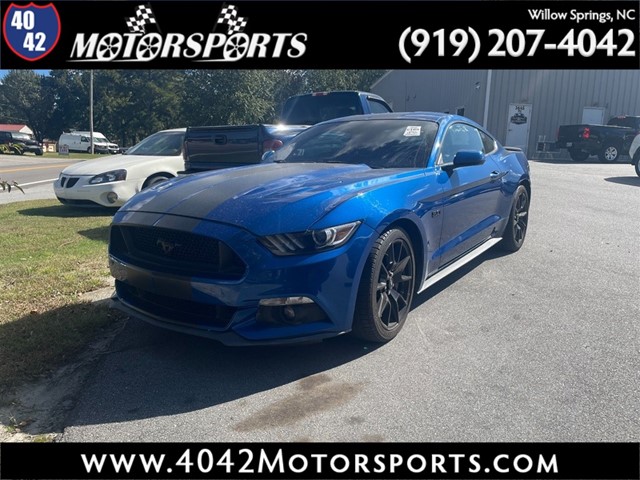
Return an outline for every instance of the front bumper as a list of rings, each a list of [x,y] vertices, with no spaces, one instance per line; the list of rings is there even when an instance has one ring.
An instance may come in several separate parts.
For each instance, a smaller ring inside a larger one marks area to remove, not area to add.
[[[80,206],[87,205],[110,207],[114,207],[119,208],[135,194],[139,192],[136,181],[129,180],[107,183],[93,185],[88,183],[93,176],[63,175],[55,181],[53,186],[55,195],[61,203]],[[110,196],[113,200],[113,193],[117,196],[114,201],[110,200]]]
[[[250,233],[238,228],[206,221],[150,214],[132,214],[118,211],[113,223],[143,219],[146,224],[163,227],[163,223],[192,232],[207,233],[230,246],[247,266],[241,278],[228,280],[207,278],[195,272],[191,275],[177,274],[166,270],[160,262],[155,267],[136,265],[134,261],[126,261],[114,255],[110,246],[109,264],[112,274],[116,279],[116,292],[112,306],[151,324],[172,330],[214,339],[228,345],[252,345],[305,343],[339,335],[351,330],[359,280],[373,233],[366,225],[361,225],[352,239],[339,248],[310,255],[279,257],[272,254]],[[281,308],[260,306],[261,299],[304,297],[313,301],[314,315],[299,323],[274,321],[273,316],[265,315],[265,309]]]

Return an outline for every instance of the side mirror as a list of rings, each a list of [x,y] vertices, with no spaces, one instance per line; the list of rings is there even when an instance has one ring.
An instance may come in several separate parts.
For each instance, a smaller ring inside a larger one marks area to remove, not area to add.
[[[274,161],[276,152],[273,150],[269,150],[264,153],[261,158],[261,162],[264,163],[271,163]]]
[[[468,166],[481,165],[484,163],[484,156],[483,152],[479,151],[466,150],[462,150],[457,152],[453,160],[453,168]]]

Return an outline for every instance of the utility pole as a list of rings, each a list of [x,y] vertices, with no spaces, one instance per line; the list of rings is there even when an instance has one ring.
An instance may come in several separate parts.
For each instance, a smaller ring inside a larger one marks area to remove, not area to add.
[[[94,135],[93,112],[93,70],[90,70],[90,127],[90,153],[94,155]]]

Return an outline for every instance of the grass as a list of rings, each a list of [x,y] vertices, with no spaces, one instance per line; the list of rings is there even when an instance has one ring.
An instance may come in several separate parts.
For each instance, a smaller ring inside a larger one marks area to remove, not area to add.
[[[107,257],[108,228],[112,212],[97,210],[82,210],[69,208],[51,200],[39,200],[0,205],[0,393],[34,377],[41,375],[62,364],[83,348],[118,317],[104,305],[87,302],[80,299],[83,293],[110,285]]]
[[[54,158],[63,160],[64,159],[80,160],[84,160],[96,158],[103,158],[108,157],[108,155],[100,154],[76,153],[70,153],[67,155],[61,155],[55,152],[44,152],[42,156],[46,158]]]

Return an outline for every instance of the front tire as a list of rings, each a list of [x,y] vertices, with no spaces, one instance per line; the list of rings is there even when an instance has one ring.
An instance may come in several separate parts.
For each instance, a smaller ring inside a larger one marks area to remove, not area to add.
[[[633,160],[636,174],[640,177],[640,148],[636,153]]]
[[[525,239],[528,225],[529,199],[529,194],[526,188],[521,184],[517,189],[514,198],[508,222],[504,231],[502,240],[499,245],[504,250],[510,252],[514,252],[519,250],[523,244]]]
[[[173,177],[167,174],[156,174],[151,176],[144,182],[144,183],[142,188],[143,190],[152,186],[166,181],[172,178],[174,178]]]
[[[400,332],[408,316],[415,288],[415,259],[411,241],[402,229],[390,229],[379,237],[368,256],[359,287],[353,326],[353,334],[363,340],[381,343],[388,342]]]
[[[599,158],[602,163],[613,163],[617,161],[620,155],[620,152],[617,146],[610,144],[604,147],[599,154]]]

